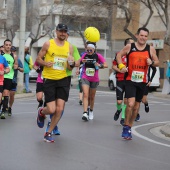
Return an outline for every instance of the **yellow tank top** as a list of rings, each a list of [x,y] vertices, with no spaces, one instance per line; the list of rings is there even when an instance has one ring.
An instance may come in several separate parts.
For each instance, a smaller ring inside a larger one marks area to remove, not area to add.
[[[65,41],[63,46],[57,46],[57,45],[54,40],[55,39],[48,40],[50,41],[50,45],[48,50],[45,56],[45,59],[43,59],[47,62],[55,62],[51,68],[44,66],[42,76],[43,74],[43,78],[54,80],[58,80],[67,77],[66,69],[67,67],[67,60],[69,52],[69,43],[66,41]]]

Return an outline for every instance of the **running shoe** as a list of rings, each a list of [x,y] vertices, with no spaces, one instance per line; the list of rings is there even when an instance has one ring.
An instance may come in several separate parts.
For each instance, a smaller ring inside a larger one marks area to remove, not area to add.
[[[149,111],[149,105],[148,104],[144,104],[145,106],[145,112],[148,113]]]
[[[41,114],[41,112],[43,108],[38,108],[38,113],[37,120],[37,124],[39,128],[43,128],[44,126],[45,115]]]
[[[87,115],[89,115],[90,109],[88,106],[87,111]]]
[[[82,105],[82,100],[79,100],[79,104]]]
[[[127,140],[131,140],[132,138],[131,131],[131,127],[127,126],[123,126],[122,137],[123,138]]]
[[[88,121],[89,116],[88,116],[87,112],[84,112],[82,118],[82,120],[87,121]]]
[[[2,119],[6,119],[5,116],[5,112],[2,112],[0,118]]]
[[[8,116],[12,116],[12,110],[9,106],[8,111]]]
[[[44,141],[46,142],[53,143],[54,141],[53,137],[52,137],[51,133],[47,132],[46,132],[44,136]]]
[[[93,112],[94,111],[89,111],[89,120],[93,120],[94,117]]]
[[[60,135],[60,131],[58,130],[58,126],[56,125],[52,132],[52,134],[56,135]]]
[[[121,108],[121,110],[117,110],[114,116],[114,120],[117,121],[122,110]]]
[[[137,122],[141,121],[140,120],[140,114],[138,113],[135,120]]]
[[[124,126],[124,120],[125,119],[121,118],[120,123],[120,125]]]

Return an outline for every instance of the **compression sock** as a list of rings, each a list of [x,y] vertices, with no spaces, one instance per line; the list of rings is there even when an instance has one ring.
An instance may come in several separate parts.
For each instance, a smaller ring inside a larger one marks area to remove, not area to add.
[[[126,105],[125,103],[122,107],[122,119],[125,119],[125,113],[126,109]]]
[[[117,104],[116,107],[117,105],[117,110],[120,111],[122,107],[122,104]]]
[[[8,107],[8,103],[9,97],[8,96],[4,96],[3,107],[2,111],[3,109],[4,113]]]

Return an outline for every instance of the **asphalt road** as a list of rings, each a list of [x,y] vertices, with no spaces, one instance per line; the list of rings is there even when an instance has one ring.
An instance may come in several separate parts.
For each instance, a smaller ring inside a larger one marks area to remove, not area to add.
[[[161,99],[149,94],[150,113],[144,113],[144,107],[142,104],[140,110],[141,118],[141,122],[135,122],[132,130],[133,140],[129,141],[125,141],[121,137],[122,128],[119,124],[119,119],[116,123],[113,119],[113,116],[116,110],[115,92],[107,90],[106,88],[100,88],[96,95],[96,98],[94,112],[94,120],[86,122],[81,121],[83,111],[82,107],[78,103],[78,90],[72,87],[70,93],[70,98],[66,105],[64,114],[59,124],[59,128],[61,132],[61,136],[55,136],[55,143],[47,143],[43,141],[43,137],[45,128],[41,129],[37,127],[36,122],[37,110],[36,112],[37,104],[35,97],[16,99],[14,104],[12,117],[8,117],[4,120],[0,120],[0,170],[74,170],[148,170],[170,170],[170,138],[167,138],[160,135],[156,129],[170,120],[169,107],[170,103],[170,99]],[[35,93],[35,84],[31,84],[31,87]]]

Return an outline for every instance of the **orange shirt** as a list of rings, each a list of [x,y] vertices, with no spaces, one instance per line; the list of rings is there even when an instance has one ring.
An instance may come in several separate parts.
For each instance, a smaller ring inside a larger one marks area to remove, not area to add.
[[[135,43],[132,43],[131,45],[131,49],[128,55],[127,56],[127,62],[128,72],[126,78],[126,80],[130,80],[134,82],[141,83],[139,82],[144,82],[144,83],[148,82],[148,76],[147,78],[148,71],[147,58],[151,58],[150,51],[150,46],[148,45],[142,50],[138,50],[135,45]]]

